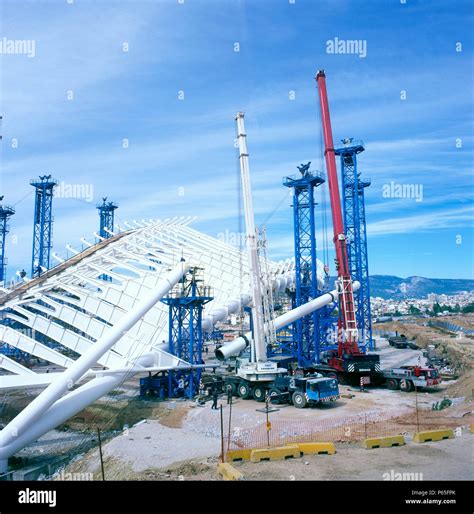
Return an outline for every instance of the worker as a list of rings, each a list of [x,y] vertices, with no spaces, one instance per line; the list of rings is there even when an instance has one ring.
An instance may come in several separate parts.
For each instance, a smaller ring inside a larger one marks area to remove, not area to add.
[[[205,393],[205,389],[204,384],[202,380],[202,378],[199,383],[199,395],[203,397],[204,397]]]
[[[227,391],[227,404],[232,404],[232,397],[233,399],[232,389],[230,386]]]
[[[214,388],[212,394],[213,403],[211,409],[217,410],[218,409],[217,407],[218,393],[216,388]]]

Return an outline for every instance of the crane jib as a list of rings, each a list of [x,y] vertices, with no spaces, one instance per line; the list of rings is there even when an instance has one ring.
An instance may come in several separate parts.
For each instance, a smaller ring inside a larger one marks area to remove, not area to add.
[[[336,255],[336,263],[338,279],[340,320],[339,327],[339,342],[338,355],[339,359],[346,354],[360,354],[357,342],[358,334],[354,305],[354,296],[351,277],[349,268],[346,241],[344,230],[338,183],[332,132],[324,71],[320,70],[316,76],[320,103],[325,150],[324,153],[326,162],[333,226]]]

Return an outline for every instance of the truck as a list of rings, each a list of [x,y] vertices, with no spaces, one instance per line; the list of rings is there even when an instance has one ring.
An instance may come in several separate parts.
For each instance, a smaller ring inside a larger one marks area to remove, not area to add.
[[[338,383],[335,378],[327,378],[320,374],[316,374],[305,377],[287,376],[276,378],[268,392],[271,403],[291,403],[297,408],[303,408],[321,403],[337,401],[340,397]]]
[[[388,341],[389,345],[394,347],[403,349],[408,347],[408,340],[405,335],[401,334],[400,336],[393,336],[388,338]]]
[[[336,378],[341,385],[358,385],[360,382],[360,377],[367,377],[370,379],[368,383],[377,383],[380,372],[380,360],[379,355],[368,354],[356,355],[352,355],[351,359],[345,362],[346,367],[344,371],[331,365],[330,357],[323,354],[320,363],[315,363],[301,368],[302,372],[306,376],[316,373],[320,374],[325,377]]]
[[[243,399],[248,399],[252,398],[258,402],[264,402],[268,396],[273,403],[289,403],[298,408],[302,408],[322,402],[334,401],[339,399],[339,391],[337,379],[325,377],[321,374],[313,374],[306,376],[295,376],[283,375],[279,376],[270,382],[258,382],[252,383],[243,379],[236,375],[228,375],[223,377],[225,390]]]
[[[395,390],[399,389],[404,392],[409,392],[417,388],[430,388],[439,385],[442,381],[442,380],[437,369],[433,367],[429,367],[425,368],[420,366],[411,366],[407,365],[392,369],[383,371],[382,376],[388,389]]]
[[[419,348],[413,340],[409,340],[404,334],[400,334],[395,336],[389,337],[388,340],[389,345],[394,347],[397,348],[404,349],[408,348],[413,349],[419,349]]]

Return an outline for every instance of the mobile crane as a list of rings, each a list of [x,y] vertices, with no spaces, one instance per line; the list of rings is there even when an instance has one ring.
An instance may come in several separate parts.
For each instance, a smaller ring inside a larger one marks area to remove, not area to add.
[[[250,396],[253,390],[253,396],[259,400],[265,397],[266,384],[272,381],[279,376],[287,372],[284,368],[279,368],[277,363],[267,360],[267,351],[268,337],[271,332],[270,327],[271,320],[264,320],[263,301],[263,289],[261,268],[257,245],[258,241],[258,236],[255,224],[250,178],[249,164],[244,121],[244,113],[238,112],[236,116],[237,132],[244,212],[246,231],[248,259],[250,272],[250,280],[252,300],[251,311],[251,319],[253,328],[252,335],[250,359],[248,363],[244,363],[237,369],[237,375],[242,379],[238,386],[240,395],[245,398]]]
[[[248,334],[243,334],[233,342],[225,348],[220,348],[216,354],[219,359],[223,359],[229,351],[229,346],[238,353],[246,347],[250,347],[250,359],[238,359],[236,374],[224,376],[224,384],[227,390],[245,399],[252,397],[257,401],[264,401],[267,394],[276,383],[281,386],[286,383],[287,370],[279,367],[277,363],[267,359],[267,345],[273,343],[271,337],[284,315],[277,320],[265,319],[264,306],[264,287],[258,251],[258,237],[255,224],[250,179],[248,156],[244,123],[244,113],[238,112],[236,117],[240,167],[247,241],[247,246],[252,300],[251,309],[252,332]],[[292,392],[298,407],[305,407],[310,398],[312,403],[317,403],[327,398],[335,399],[340,397],[336,380],[317,375],[311,381],[300,380],[301,384],[307,384],[302,388],[296,387],[293,382],[287,384],[286,393]],[[311,309],[319,308],[335,297],[329,292],[319,302],[315,300]],[[301,316],[306,307],[302,306],[287,314]],[[310,394],[305,390],[307,386]]]
[[[352,377],[362,374],[377,374],[380,370],[380,359],[378,355],[368,355],[361,352],[358,345],[358,331],[355,313],[353,288],[349,266],[348,255],[341,208],[336,165],[330,117],[324,70],[319,70],[316,76],[320,105],[325,149],[324,150],[327,172],[333,227],[333,237],[336,253],[337,287],[339,294],[338,345],[337,349],[326,353],[324,359],[327,366],[319,366],[319,371],[331,376],[335,373],[341,383]]]

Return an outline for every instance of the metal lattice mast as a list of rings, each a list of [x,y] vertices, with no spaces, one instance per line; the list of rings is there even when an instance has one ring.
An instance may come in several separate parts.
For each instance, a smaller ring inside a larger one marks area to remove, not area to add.
[[[174,355],[192,365],[202,364],[203,333],[202,328],[202,312],[205,304],[212,300],[209,287],[200,285],[201,281],[198,277],[199,268],[192,268],[189,275],[183,278],[177,286],[172,290],[170,295],[162,300],[169,308],[169,352]],[[189,398],[194,397],[199,387],[201,375],[201,368],[169,371],[168,396],[173,397],[183,395]]]
[[[8,220],[15,212],[13,208],[9,206],[0,204],[0,284],[6,282],[6,267],[7,261],[5,255],[5,249],[6,235],[9,230]],[[0,197],[0,203],[3,199],[3,196]]]
[[[354,141],[350,138],[342,140],[343,144],[335,149],[335,154],[341,156],[341,173],[342,179],[344,223],[348,245],[348,255],[351,274],[354,279],[360,282],[361,286],[355,295],[356,313],[361,343],[368,346],[371,351],[373,348],[369,278],[366,226],[364,190],[371,184],[370,180],[361,178],[357,168],[357,155],[365,150],[363,141]]]
[[[105,239],[109,238],[112,234],[114,227],[114,212],[118,207],[118,205],[111,201],[107,202],[107,197],[102,198],[103,203],[96,206],[99,211],[100,221],[100,226],[99,235]]]
[[[50,257],[52,246],[52,226],[53,222],[52,211],[52,201],[54,194],[54,188],[58,182],[49,175],[39,176],[39,179],[33,179],[29,182],[36,189],[35,194],[34,226],[33,237],[32,268],[31,276],[35,277],[39,276],[50,267]]]
[[[317,277],[315,218],[315,212],[314,189],[325,181],[320,174],[309,171],[310,163],[298,167],[302,177],[293,176],[284,178],[282,184],[293,189],[294,240],[295,256],[295,281],[296,289],[293,301],[293,309],[319,296]],[[298,320],[293,326],[293,340],[291,352],[298,360],[298,364],[304,366],[319,360],[320,342],[321,334],[319,328],[320,320],[318,310]]]

